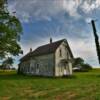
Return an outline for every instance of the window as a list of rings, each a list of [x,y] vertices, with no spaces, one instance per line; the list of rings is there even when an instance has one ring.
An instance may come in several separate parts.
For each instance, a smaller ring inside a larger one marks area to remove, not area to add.
[[[37,69],[39,66],[39,64],[37,64]]]
[[[27,70],[29,73],[30,71],[30,65]]]
[[[60,48],[59,52],[59,56],[62,57],[62,50]]]
[[[69,59],[69,53],[67,51],[67,59]]]
[[[65,52],[67,50],[67,46],[65,46]]]
[[[39,64],[36,64],[36,73],[39,74]]]

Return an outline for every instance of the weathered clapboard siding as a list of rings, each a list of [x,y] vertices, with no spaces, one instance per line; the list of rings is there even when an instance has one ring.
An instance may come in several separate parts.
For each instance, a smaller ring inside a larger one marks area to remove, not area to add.
[[[54,75],[54,71],[53,70],[55,69],[53,69],[55,65],[54,64],[54,54],[49,54],[47,55],[40,56],[33,58],[31,58],[31,69],[32,67],[31,73],[35,75],[39,75],[48,76],[53,76]]]
[[[55,55],[55,76],[63,76],[64,74],[64,66],[60,65],[60,61],[63,59],[67,59],[65,60],[71,59],[71,56],[68,49],[67,48],[68,44],[65,43],[67,42],[62,42],[62,43],[57,49]],[[72,73],[72,65],[69,61],[68,64],[66,66],[66,70],[68,75],[71,75]],[[62,53],[61,57],[60,55],[60,49]]]
[[[34,51],[32,53],[32,51],[26,55],[22,58],[20,63],[19,66],[20,72],[24,73],[25,74],[37,75],[44,76],[56,76],[71,75],[72,73],[72,62],[69,60],[73,59],[73,56],[71,50],[70,51],[69,46],[66,40],[64,39],[53,43],[52,43],[42,46],[41,46]]]

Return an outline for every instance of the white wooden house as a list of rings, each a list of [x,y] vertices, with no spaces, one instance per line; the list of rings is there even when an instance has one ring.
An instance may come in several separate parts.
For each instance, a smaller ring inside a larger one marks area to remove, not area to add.
[[[44,45],[43,45],[37,48],[36,48],[33,52],[31,48],[30,52],[20,59],[19,70],[21,73],[28,74],[43,76],[59,76],[68,75],[72,75],[72,63],[73,55],[68,43],[66,39],[64,39],[54,42],[53,43],[51,39],[50,42],[51,43]]]

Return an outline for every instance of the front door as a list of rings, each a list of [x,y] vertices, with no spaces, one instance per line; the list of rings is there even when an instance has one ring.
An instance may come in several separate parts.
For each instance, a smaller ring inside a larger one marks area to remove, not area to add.
[[[64,76],[69,75],[69,67],[67,63],[64,67],[63,73],[64,71]]]
[[[64,70],[62,71],[65,73],[63,73],[65,77],[67,74],[66,66],[64,66]]]

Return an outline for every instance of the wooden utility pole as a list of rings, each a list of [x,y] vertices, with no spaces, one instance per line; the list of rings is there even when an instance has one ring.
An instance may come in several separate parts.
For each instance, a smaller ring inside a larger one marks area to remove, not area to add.
[[[98,58],[98,59],[100,65],[100,47],[99,42],[99,38],[97,34],[95,23],[94,19],[93,21],[92,19],[91,22],[92,26],[95,39],[96,50]]]

